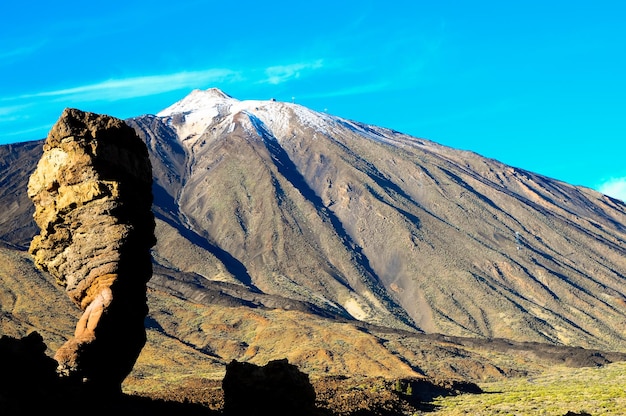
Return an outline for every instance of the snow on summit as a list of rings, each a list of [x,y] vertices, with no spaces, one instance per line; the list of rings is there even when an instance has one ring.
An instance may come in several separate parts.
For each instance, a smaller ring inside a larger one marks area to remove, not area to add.
[[[166,117],[175,114],[187,114],[200,112],[211,109],[216,106],[216,104],[230,100],[233,101],[237,101],[220,90],[215,88],[205,90],[195,89],[191,93],[181,100],[166,108],[156,115],[160,117]]]
[[[301,123],[325,131],[324,125],[334,118],[324,114],[315,112],[299,105],[271,100],[248,100],[242,101],[235,99],[216,88],[205,90],[194,90],[181,100],[157,113],[157,116],[167,119],[167,123],[175,128],[180,139],[184,142],[202,135],[207,128],[217,119],[222,120],[230,116],[231,120],[234,115],[243,112],[263,123],[274,136],[281,137],[286,133],[292,118],[295,114]]]

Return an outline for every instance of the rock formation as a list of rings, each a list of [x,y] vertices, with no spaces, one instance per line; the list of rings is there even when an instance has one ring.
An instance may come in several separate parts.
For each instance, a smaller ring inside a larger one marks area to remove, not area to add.
[[[2,377],[0,377],[0,396],[17,394],[21,390],[32,390],[38,388],[48,388],[55,383],[55,361],[45,354],[46,346],[41,335],[36,332],[33,332],[23,338],[19,339],[4,335],[0,337],[0,362],[2,366]],[[0,399],[0,404],[4,401]]]
[[[147,313],[146,284],[152,273],[150,248],[155,244],[151,186],[152,180],[151,166],[146,147],[132,129],[119,119],[73,109],[66,109],[51,130],[44,144],[44,153],[29,180],[28,194],[35,206],[34,218],[41,231],[31,242],[30,251],[37,266],[53,275],[65,289],[71,300],[84,311],[76,327],[74,337],[65,343],[55,354],[60,373],[101,389],[120,389],[121,383],[131,370],[146,340],[144,320]]]
[[[316,394],[307,374],[300,371],[295,365],[289,364],[287,359],[272,360],[262,367],[249,363],[232,360],[226,367],[226,373],[222,383],[224,394],[224,415],[264,415],[269,414],[279,416],[286,415],[312,415],[317,414],[315,406]]]

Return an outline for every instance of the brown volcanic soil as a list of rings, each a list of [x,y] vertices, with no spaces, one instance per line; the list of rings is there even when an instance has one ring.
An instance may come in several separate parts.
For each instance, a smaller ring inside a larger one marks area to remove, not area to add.
[[[221,305],[217,301],[208,305],[180,298],[157,288],[151,288],[149,294],[148,342],[124,386],[126,392],[157,392],[196,378],[219,380],[223,377],[226,364],[234,359],[263,365],[271,360],[285,358],[312,377],[334,376],[404,378],[423,376],[474,381],[492,380],[515,375],[536,374],[555,365],[591,365],[626,359],[624,354],[595,352],[578,348],[567,348],[538,344],[513,343],[509,341],[449,337],[391,330],[356,322],[323,318],[305,311],[276,309],[251,305]],[[73,325],[79,313],[49,275],[37,271],[26,253],[0,247],[0,319],[2,334],[21,338],[34,330],[42,334],[51,355],[73,331]]]
[[[123,387],[127,397],[120,406],[152,414],[183,411],[187,414],[219,414],[223,401],[221,386],[226,364],[234,359],[264,365],[270,360],[286,358],[309,375],[317,393],[317,403],[321,414],[370,414],[389,415],[428,410],[429,395],[412,397],[406,394],[408,380],[449,380],[436,382],[455,391],[451,380],[483,381],[538,374],[556,365],[574,366],[603,364],[609,361],[626,360],[626,354],[610,353],[538,344],[513,343],[509,341],[450,337],[392,330],[356,322],[322,318],[306,311],[273,309],[262,306],[231,304],[224,300],[207,305],[174,296],[170,293],[153,287],[149,292],[148,342]],[[35,330],[43,334],[50,356],[73,330],[73,323],[79,313],[49,275],[37,271],[26,253],[0,247],[0,316],[3,334],[21,337]],[[396,380],[402,380],[400,389],[396,388]],[[425,390],[414,388],[415,395]]]
[[[321,416],[380,415],[410,415],[433,410],[432,399],[439,396],[480,393],[480,389],[475,384],[421,379],[355,378],[335,376],[312,379],[311,381],[316,393],[317,414]],[[197,404],[218,413],[224,408],[224,396],[221,380],[190,379],[183,385],[174,387],[165,392],[144,394],[140,397],[173,402]]]
[[[45,345],[39,335],[35,332],[22,339],[0,336],[0,355],[3,360],[3,373],[0,379],[0,409],[4,416],[12,416],[62,412],[69,416],[84,414],[86,408],[91,415],[170,415],[216,415],[247,416],[251,414],[266,414],[269,408],[271,414],[284,415],[295,414],[284,407],[280,401],[290,402],[288,393],[297,395],[301,390],[286,389],[282,384],[272,384],[276,390],[273,399],[266,398],[268,391],[263,387],[263,395],[251,395],[250,389],[256,385],[251,384],[239,393],[250,396],[225,396],[226,381],[190,378],[181,384],[156,393],[111,395],[89,386],[56,377],[55,370],[56,362],[44,354]],[[307,407],[296,413],[305,416],[362,415],[390,415],[415,414],[418,409],[431,409],[430,401],[437,396],[465,393],[479,393],[480,389],[471,383],[433,383],[422,378],[414,379],[392,380],[381,378],[322,377],[310,384],[304,374],[298,388],[308,390],[308,386],[315,390],[314,408]],[[256,413],[246,409],[234,410],[233,405],[239,405],[241,400],[255,401],[253,407],[260,410]],[[268,383],[275,377],[281,377],[276,366],[271,374],[266,373]]]

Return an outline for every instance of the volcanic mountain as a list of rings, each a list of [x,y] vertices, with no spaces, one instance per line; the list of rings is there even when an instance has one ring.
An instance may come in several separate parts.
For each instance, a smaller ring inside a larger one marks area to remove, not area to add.
[[[605,347],[625,342],[626,204],[605,195],[505,165],[470,152],[456,150],[389,130],[319,113],[294,104],[271,101],[238,101],[214,89],[195,92],[154,116],[137,117],[129,122],[145,139],[154,160],[156,208],[160,222],[155,258],[162,266],[245,288],[250,295],[261,294],[306,306],[312,311],[393,327],[456,335],[492,337]]]
[[[487,158],[394,131],[310,110],[300,105],[275,101],[237,100],[216,89],[197,90],[155,115],[145,115],[126,120],[147,144],[152,162],[157,244],[153,250],[154,272],[150,287],[173,302],[239,308],[276,313],[283,310],[342,324],[353,323],[406,334],[437,333],[449,336],[508,340],[626,351],[626,203],[584,187],[575,186]],[[36,231],[25,184],[41,153],[41,142],[0,146],[0,238],[10,250],[25,248]],[[168,313],[151,305],[153,327],[176,336],[189,346],[215,353],[219,348],[205,340],[199,312],[180,306],[175,307],[190,315],[184,335],[179,324],[166,325]],[[251,338],[239,345],[240,353],[254,356]],[[273,329],[275,338],[281,338],[280,329]]]

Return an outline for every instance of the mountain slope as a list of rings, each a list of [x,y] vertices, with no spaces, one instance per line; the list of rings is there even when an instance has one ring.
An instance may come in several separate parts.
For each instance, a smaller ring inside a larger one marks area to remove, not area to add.
[[[26,194],[26,188],[29,176],[35,169],[37,163],[43,152],[42,147],[44,141],[29,142],[5,145],[0,147],[0,241],[15,244],[19,246],[27,246],[34,235],[39,231],[32,218],[34,207]]]
[[[160,256],[182,270],[196,272],[210,279],[225,280],[259,291],[307,302],[329,312],[377,324],[458,335],[498,337],[589,346],[623,346],[625,316],[624,277],[626,273],[626,206],[621,201],[491,160],[392,131],[314,112],[298,105],[269,101],[238,101],[217,90],[197,91],[155,116],[138,117],[130,121],[145,138],[166,175],[157,176],[156,184],[167,196],[156,201],[158,205],[171,207],[171,226],[191,233],[211,254],[204,274],[198,262],[184,266],[175,251],[157,249]],[[176,151],[160,151],[164,143]]]
[[[360,378],[367,377],[395,378],[428,376],[437,379],[462,379],[474,381],[497,380],[507,377],[534,375],[556,366],[594,366],[626,359],[625,353],[612,353],[536,344],[523,344],[500,340],[466,339],[399,331],[352,322],[320,317],[305,311],[258,307],[251,303],[242,304],[216,291],[209,298],[209,293],[190,289],[178,292],[162,281],[168,277],[156,269],[154,279],[149,283],[148,300],[150,312],[146,322],[148,341],[124,387],[127,392],[159,392],[167,396],[174,390],[198,390],[198,380],[222,380],[227,363],[234,359],[264,365],[270,360],[286,358],[313,377],[337,376],[354,378],[357,385],[361,385]],[[38,271],[27,253],[0,247],[0,334],[21,338],[32,331],[37,331],[44,337],[50,355],[67,340],[80,313],[49,274]]]
[[[469,153],[389,130],[319,113],[294,104],[269,101],[238,101],[217,90],[196,91],[158,114],[127,119],[145,141],[152,156],[158,243],[153,256],[161,273],[153,279],[152,287],[201,303],[221,302],[265,309],[294,309],[346,322],[359,321],[390,328],[469,337],[496,337],[626,351],[626,296],[626,204],[591,190],[574,186]],[[27,178],[29,163],[24,163],[23,176],[2,181],[3,205],[23,208],[0,214],[3,241],[23,247],[28,244],[27,199],[18,191]],[[16,159],[37,160],[37,145],[2,150]],[[14,167],[3,164],[2,177]]]

